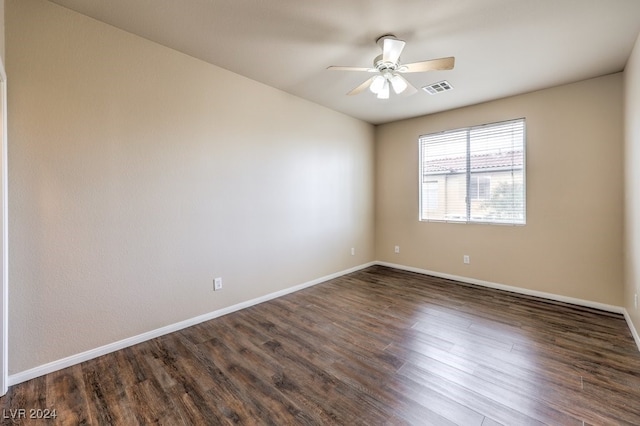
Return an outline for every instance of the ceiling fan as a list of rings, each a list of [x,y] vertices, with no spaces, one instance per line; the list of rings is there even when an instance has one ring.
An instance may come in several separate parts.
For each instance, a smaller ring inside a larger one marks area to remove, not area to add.
[[[388,34],[377,38],[376,43],[382,48],[382,53],[374,59],[372,68],[341,66],[329,66],[327,70],[348,71],[362,71],[376,74],[349,92],[348,95],[356,95],[368,88],[380,99],[388,99],[391,87],[396,94],[410,95],[416,93],[417,89],[406,80],[401,74],[406,73],[423,72],[437,70],[449,70],[454,68],[455,57],[449,57],[404,64],[400,64],[400,55],[405,46],[405,41],[399,40],[393,35]]]

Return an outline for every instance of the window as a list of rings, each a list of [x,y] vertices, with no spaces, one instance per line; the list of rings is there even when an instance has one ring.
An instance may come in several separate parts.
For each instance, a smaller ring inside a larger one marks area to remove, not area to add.
[[[490,195],[490,182],[491,176],[476,176],[472,175],[470,181],[470,188],[469,192],[471,200],[485,200],[489,199]]]
[[[420,220],[471,223],[526,224],[525,169],[525,119],[518,119],[509,121],[478,126],[425,135],[419,138],[420,160]]]

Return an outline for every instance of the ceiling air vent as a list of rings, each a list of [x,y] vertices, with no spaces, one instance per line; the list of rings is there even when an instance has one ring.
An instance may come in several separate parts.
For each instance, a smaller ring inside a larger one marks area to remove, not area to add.
[[[435,83],[422,87],[423,90],[432,95],[451,90],[453,89],[453,87],[447,80]]]

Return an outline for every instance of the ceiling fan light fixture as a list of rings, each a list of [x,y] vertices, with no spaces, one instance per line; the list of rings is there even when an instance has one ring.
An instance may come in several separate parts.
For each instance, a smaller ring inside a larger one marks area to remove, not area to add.
[[[381,75],[377,75],[373,80],[370,86],[370,91],[375,94],[378,94],[383,88],[386,82],[386,79]]]
[[[406,90],[408,86],[408,85],[404,78],[397,74],[394,74],[392,78],[389,80],[392,86],[394,91],[396,94],[400,94]]]
[[[380,99],[389,99],[389,81],[383,78],[384,83],[382,88],[377,94],[377,98]]]

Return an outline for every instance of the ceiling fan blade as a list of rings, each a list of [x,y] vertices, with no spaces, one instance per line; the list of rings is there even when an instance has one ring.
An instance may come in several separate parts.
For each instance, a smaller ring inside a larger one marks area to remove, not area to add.
[[[424,61],[407,64],[403,64],[397,71],[405,73],[418,72],[422,72],[438,70],[448,70],[453,69],[455,62],[455,57],[446,57],[448,58],[443,58]]]
[[[349,95],[356,95],[362,92],[368,88],[371,84],[375,78],[377,76],[373,76],[346,94]]]
[[[397,63],[399,59],[401,53],[405,45],[404,41],[393,38],[383,38],[383,56],[382,60],[385,62]]]
[[[341,66],[330,66],[326,68],[328,69],[326,70],[347,71],[358,71],[369,72],[373,72],[378,71],[374,68],[359,67]]]

